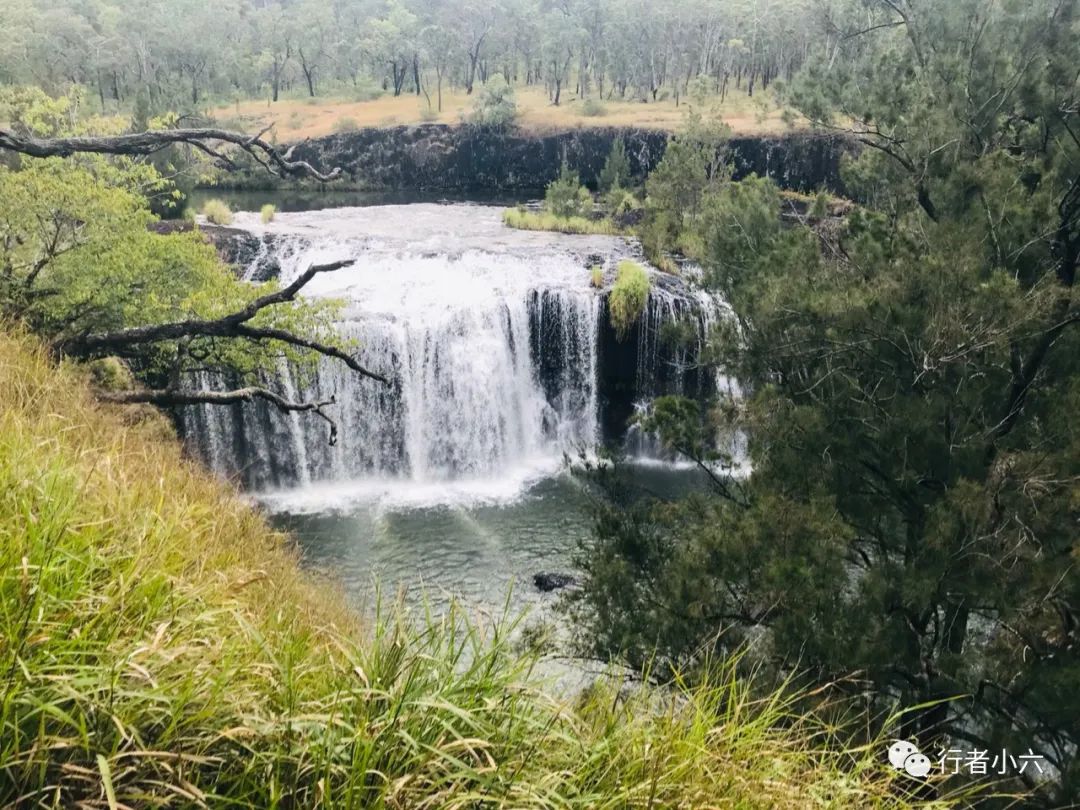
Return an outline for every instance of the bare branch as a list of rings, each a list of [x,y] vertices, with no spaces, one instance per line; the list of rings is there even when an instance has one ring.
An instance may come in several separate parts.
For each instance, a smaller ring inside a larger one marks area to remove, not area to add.
[[[143,403],[163,407],[203,404],[229,405],[261,399],[268,401],[283,412],[314,412],[330,425],[329,445],[337,444],[338,426],[334,419],[325,412],[323,408],[336,403],[335,398],[316,402],[295,402],[287,400],[267,389],[259,387],[246,387],[223,392],[209,391],[184,391],[168,389],[149,389],[118,392],[99,392],[99,398],[105,401],[121,404],[138,404]]]
[[[309,176],[322,182],[330,182],[342,176],[340,168],[336,167],[327,173],[321,172],[305,161],[292,159],[292,148],[283,154],[272,144],[263,139],[266,129],[253,136],[247,134],[212,128],[192,128],[188,129],[158,130],[106,137],[89,136],[44,139],[18,135],[8,129],[0,129],[0,147],[33,157],[67,157],[76,153],[91,153],[136,156],[152,154],[174,144],[185,144],[198,149],[230,166],[234,165],[229,158],[210,145],[215,142],[231,144],[250,155],[272,173],[282,177]]]

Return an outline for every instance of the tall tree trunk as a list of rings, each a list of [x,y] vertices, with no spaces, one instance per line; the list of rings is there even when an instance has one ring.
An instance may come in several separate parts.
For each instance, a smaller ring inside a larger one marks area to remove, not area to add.
[[[301,62],[301,66],[309,92],[309,96],[313,99],[316,95],[313,77],[315,66],[308,63],[301,48],[298,53]]]

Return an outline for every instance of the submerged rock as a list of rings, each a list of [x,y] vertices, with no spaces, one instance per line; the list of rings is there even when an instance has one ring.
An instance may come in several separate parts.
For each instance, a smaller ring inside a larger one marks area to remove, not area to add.
[[[536,588],[542,592],[550,592],[556,590],[565,588],[576,584],[576,578],[571,575],[563,573],[556,573],[540,572],[533,575],[533,581]]]

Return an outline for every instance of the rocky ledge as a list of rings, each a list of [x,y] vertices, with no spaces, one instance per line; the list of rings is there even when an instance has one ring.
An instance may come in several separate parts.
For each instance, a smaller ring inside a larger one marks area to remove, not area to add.
[[[325,169],[339,165],[356,186],[373,189],[474,190],[534,190],[543,188],[556,177],[563,158],[580,173],[585,183],[594,186],[614,140],[622,136],[634,175],[641,178],[661,160],[669,138],[668,132],[637,128],[593,127],[546,134],[462,125],[428,124],[424,125],[371,128],[315,139],[296,146],[294,156]],[[856,148],[854,143],[840,136],[804,132],[773,136],[734,137],[729,145],[736,178],[753,173],[771,177],[783,188],[807,192],[821,188],[843,192],[839,169],[842,156]]]

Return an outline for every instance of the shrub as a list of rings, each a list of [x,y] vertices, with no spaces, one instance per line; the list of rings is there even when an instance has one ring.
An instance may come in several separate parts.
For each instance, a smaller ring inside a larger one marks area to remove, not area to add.
[[[469,123],[479,126],[502,128],[511,126],[517,118],[518,112],[513,88],[505,84],[494,83],[484,86],[474,103],[473,111]]]
[[[642,204],[633,193],[623,188],[616,186],[604,196],[604,208],[614,216],[624,216],[630,212],[637,211],[642,209]]]
[[[272,204],[266,204],[261,207],[260,216],[261,220],[264,224],[268,224],[272,222],[276,214],[276,206]]]
[[[650,289],[650,281],[647,271],[638,263],[628,260],[623,260],[618,264],[616,280],[608,299],[611,322],[615,329],[617,338],[621,341],[627,337],[633,325],[643,313]]]
[[[357,131],[360,128],[358,122],[353,118],[346,116],[339,117],[334,123],[333,128],[334,132],[339,133],[348,133]]]
[[[134,377],[128,367],[122,359],[115,357],[104,357],[93,361],[88,364],[93,385],[101,390],[113,392],[128,390],[137,387]]]
[[[606,115],[607,110],[604,104],[596,98],[589,98],[584,101],[580,108],[581,115],[589,117],[600,117]]]
[[[422,105],[420,111],[420,118],[422,122],[429,123],[437,121],[440,116],[439,112],[429,105]]]
[[[630,168],[625,149],[625,140],[620,136],[615,139],[599,176],[599,186],[602,191],[609,191],[616,188],[629,186],[630,177]]]
[[[603,269],[598,265],[594,265],[591,270],[590,283],[593,288],[599,289],[603,287],[604,279]]]
[[[808,213],[808,218],[820,220],[829,215],[829,201],[828,194],[824,191],[820,191],[815,197],[809,208]]]
[[[232,213],[228,205],[223,201],[219,199],[211,199],[204,203],[202,207],[202,213],[209,223],[221,226],[227,226],[231,224],[233,218]]]
[[[548,186],[545,195],[544,208],[556,217],[583,217],[592,212],[593,201],[590,193],[580,182],[579,176],[570,170],[564,159],[561,167],[559,177]]]

